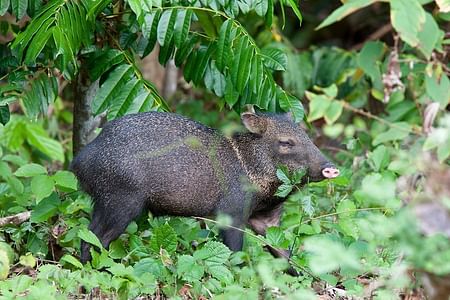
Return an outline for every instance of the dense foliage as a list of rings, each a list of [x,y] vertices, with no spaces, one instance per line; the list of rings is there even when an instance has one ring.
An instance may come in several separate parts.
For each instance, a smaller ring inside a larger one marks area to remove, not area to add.
[[[445,299],[450,293],[446,283],[450,277],[450,113],[450,65],[448,59],[450,4],[447,0],[348,0],[331,12],[329,4],[318,1],[310,6],[327,7],[328,16],[320,23],[293,0],[124,1],[64,0],[40,1],[13,0],[0,2],[0,29],[4,38],[0,42],[0,186],[0,298],[7,299],[24,296],[34,299],[66,298],[84,294],[100,297],[134,298],[147,295],[155,297],[247,299],[283,297],[297,299],[314,299],[318,296],[390,299],[409,294],[422,295],[424,286],[430,298]],[[92,115],[105,115],[110,120],[127,114],[152,110],[174,110],[226,131],[232,130],[240,111],[248,104],[267,111],[291,111],[297,121],[304,120],[313,134],[320,135],[319,145],[341,168],[341,177],[300,187],[301,173],[290,174],[282,167],[277,173],[281,184],[276,196],[287,198],[282,226],[270,228],[265,238],[246,230],[245,250],[233,254],[217,237],[218,228],[228,226],[226,220],[200,220],[185,218],[143,216],[131,224],[125,233],[106,250],[87,228],[91,206],[90,198],[78,188],[76,178],[66,169],[72,157],[72,104],[80,100],[67,87],[80,84],[81,78],[100,85],[92,100]],[[372,8],[379,13],[376,32],[346,50],[321,43],[304,48],[295,32],[307,33],[312,24],[321,30]],[[139,60],[157,50],[162,66],[172,60],[203,100],[193,100],[187,95],[178,95],[184,100],[175,103],[163,98],[152,82],[143,77]],[[78,260],[80,239],[98,246],[91,263],[83,266]],[[292,250],[291,261],[275,258],[263,249],[265,245]],[[284,273],[290,264],[301,272],[298,278]]]

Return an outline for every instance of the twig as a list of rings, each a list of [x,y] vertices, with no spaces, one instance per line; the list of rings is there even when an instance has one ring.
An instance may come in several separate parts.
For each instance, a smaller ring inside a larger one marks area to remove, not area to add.
[[[31,214],[31,212],[29,211],[25,211],[27,212],[24,212],[9,216],[1,218],[0,219],[0,227],[11,224],[18,225],[26,221],[30,218]]]
[[[410,131],[406,129],[396,125],[379,117],[361,109],[356,108],[351,105],[345,101],[340,101],[345,109],[349,110],[353,112],[364,116],[368,118],[373,119],[377,121],[390,127],[395,128],[399,130],[408,132]],[[423,132],[419,129],[415,128],[412,128],[412,133],[418,135],[422,136]]]
[[[351,47],[351,50],[360,50],[368,41],[377,40],[384,36],[386,34],[392,31],[392,27],[391,23],[388,23],[378,29],[370,35],[362,42]]]

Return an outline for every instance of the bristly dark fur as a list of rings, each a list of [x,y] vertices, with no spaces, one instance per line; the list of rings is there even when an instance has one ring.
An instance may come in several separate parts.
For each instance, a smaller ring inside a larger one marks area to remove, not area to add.
[[[303,130],[285,115],[267,114],[251,115],[250,119],[254,124],[244,122],[247,128],[255,130],[258,134],[250,132],[237,134],[230,138],[225,137],[216,130],[176,114],[153,112],[124,116],[105,125],[99,136],[76,156],[71,166],[83,189],[92,196],[94,207],[90,228],[98,237],[105,248],[122,233],[130,222],[147,209],[155,215],[199,216],[211,216],[220,213],[231,215],[234,226],[242,228],[248,223],[260,234],[264,234],[267,227],[278,224],[281,213],[282,199],[273,196],[279,184],[275,171],[279,165],[286,165],[292,170],[302,168],[307,169],[310,180],[321,180],[321,170],[328,162],[314,145]],[[224,242],[231,250],[240,250],[242,246],[242,232],[230,229],[222,231]],[[81,257],[83,263],[90,259],[89,245],[83,242]],[[286,148],[279,140],[293,141],[294,146]]]

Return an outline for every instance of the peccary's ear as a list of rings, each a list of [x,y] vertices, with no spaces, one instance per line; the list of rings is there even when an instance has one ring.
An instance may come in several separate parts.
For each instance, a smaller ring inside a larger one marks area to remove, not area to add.
[[[267,127],[267,119],[250,112],[245,112],[241,114],[241,118],[242,122],[247,129],[251,132],[257,134],[262,134],[266,131]]]

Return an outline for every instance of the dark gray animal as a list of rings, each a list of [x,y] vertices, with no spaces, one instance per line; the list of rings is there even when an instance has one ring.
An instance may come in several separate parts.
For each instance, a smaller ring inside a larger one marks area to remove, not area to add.
[[[249,132],[238,133],[231,137],[225,137],[215,130],[176,114],[151,112],[125,116],[106,124],[97,138],[83,149],[75,158],[71,167],[85,191],[92,196],[94,203],[92,219],[89,229],[97,235],[105,248],[123,232],[129,223],[143,212],[149,210],[154,215],[197,216],[209,217],[219,214],[226,214],[232,217],[233,226],[241,228],[248,224],[259,234],[265,235],[266,228],[279,225],[283,199],[273,196],[280,184],[275,173],[279,165],[286,165],[291,170],[306,168],[309,182],[338,176],[339,172],[321,153],[298,124],[293,123],[289,115],[243,113],[240,118]],[[233,251],[242,250],[243,232],[227,228],[221,232],[224,243]],[[90,259],[89,245],[83,242],[81,252],[81,260],[85,262]]]

